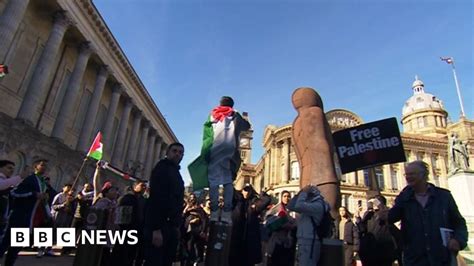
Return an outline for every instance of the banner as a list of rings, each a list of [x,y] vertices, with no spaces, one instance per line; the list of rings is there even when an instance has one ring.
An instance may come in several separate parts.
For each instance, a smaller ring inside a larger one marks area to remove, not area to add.
[[[343,174],[379,165],[406,161],[403,145],[396,118],[395,117],[373,122],[350,128],[333,133],[333,138],[336,152],[338,157],[341,170]]]

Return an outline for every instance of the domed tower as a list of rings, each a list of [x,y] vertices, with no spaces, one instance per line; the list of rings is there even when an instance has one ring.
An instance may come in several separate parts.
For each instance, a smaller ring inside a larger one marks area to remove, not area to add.
[[[406,102],[402,110],[402,117],[401,121],[403,125],[403,131],[406,133],[419,134],[434,137],[441,137],[445,138],[447,134],[447,118],[448,114],[444,108],[442,101],[435,96],[424,91],[424,83],[416,76],[412,86],[413,94]]]

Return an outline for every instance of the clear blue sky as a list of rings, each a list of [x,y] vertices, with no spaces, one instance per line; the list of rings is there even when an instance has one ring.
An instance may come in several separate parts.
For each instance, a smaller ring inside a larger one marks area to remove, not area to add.
[[[218,0],[214,1],[176,0],[163,1],[157,0],[94,0],[95,4],[174,132],[186,148],[182,174],[188,179],[186,167],[199,153],[202,135],[202,125],[212,107],[217,104],[220,96],[227,95],[234,97],[236,110],[248,112],[254,129],[253,156],[252,162],[256,164],[262,153],[261,142],[265,125],[272,124],[279,126],[291,123],[296,115],[289,98],[296,87],[307,86],[315,88],[323,98],[326,111],[336,108],[347,109],[359,115],[366,122],[394,116],[400,121],[403,104],[412,94],[411,85],[416,74],[424,81],[426,92],[436,95],[442,100],[452,120],[458,120],[460,109],[450,66],[440,60],[438,56],[453,56],[455,60],[466,112],[469,119],[474,119],[473,61],[473,5],[471,0],[432,0],[410,1],[406,0],[338,1]]]

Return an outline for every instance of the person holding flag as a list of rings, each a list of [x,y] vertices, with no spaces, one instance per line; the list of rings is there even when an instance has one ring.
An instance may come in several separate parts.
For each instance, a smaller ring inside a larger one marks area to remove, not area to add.
[[[218,204],[219,194],[219,186],[224,185],[224,206],[221,221],[230,224],[232,223],[231,215],[232,209],[233,189],[233,184],[240,166],[241,160],[239,150],[239,145],[240,133],[249,129],[250,125],[248,121],[242,118],[242,116],[233,108],[234,102],[232,98],[228,96],[222,96],[219,106],[215,107],[212,111],[204,125],[203,143],[200,157],[188,166],[193,183],[202,183],[202,179],[207,179],[209,186],[209,190],[211,209],[210,221],[215,222],[219,220]],[[198,170],[203,168],[206,170],[201,172]]]

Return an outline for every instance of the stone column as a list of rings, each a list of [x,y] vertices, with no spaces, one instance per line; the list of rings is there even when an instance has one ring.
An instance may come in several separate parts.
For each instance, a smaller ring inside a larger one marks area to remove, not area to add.
[[[442,155],[438,154],[437,158],[436,158],[438,166],[439,167],[441,172],[440,179],[440,186],[444,188],[447,188],[448,186],[447,178],[448,172],[444,157]]]
[[[161,153],[160,157],[162,158],[165,158],[166,157],[167,147],[168,149],[168,144],[163,142],[162,147],[161,145],[161,150],[160,155]]]
[[[36,65],[22,103],[18,113],[17,118],[23,120],[30,125],[34,125],[39,116],[38,109],[44,102],[47,95],[48,87],[47,85],[50,80],[54,66],[55,59],[59,51],[59,49],[65,33],[71,23],[70,21],[63,12],[55,13],[53,28],[49,36],[42,53]]]
[[[161,147],[163,142],[161,137],[158,134],[157,137],[155,147],[155,154],[154,156],[152,168],[157,164],[160,159],[162,159],[161,154]]]
[[[139,147],[137,159],[141,164],[144,168],[145,166],[145,159],[147,148],[148,133],[149,133],[150,122],[148,121],[144,121],[143,129]],[[144,174],[143,171],[142,174]]]
[[[107,66],[101,66],[97,76],[93,93],[92,97],[90,101],[88,109],[86,113],[85,119],[79,138],[76,148],[76,150],[80,151],[84,151],[88,148],[91,135],[98,111],[103,92],[107,78],[108,74],[108,70]],[[98,132],[94,132],[95,135]]]
[[[434,180],[433,163],[431,159],[431,154],[427,152],[426,151],[423,155],[423,161],[428,164],[429,168],[429,180],[432,182]]]
[[[117,136],[117,140],[115,145],[115,149],[112,158],[112,164],[121,167],[123,166],[123,162],[121,162],[122,155],[124,151],[125,147],[125,140],[129,119],[131,110],[134,104],[133,103],[131,99],[127,97],[120,121],[120,124],[118,128]]]
[[[30,0],[9,0],[0,16],[0,62],[4,62],[10,46],[12,42],[20,24],[23,19]]]
[[[401,191],[406,185],[405,172],[405,163],[403,162],[401,162],[398,164],[400,172],[399,170],[398,180],[399,188],[397,188]]]
[[[271,181],[271,174],[270,157],[270,150],[267,150],[265,156],[264,161],[265,159],[264,170],[264,183],[265,187],[269,188]]]
[[[128,164],[135,160],[138,146],[138,135],[140,127],[140,125],[142,117],[142,113],[140,110],[136,109],[134,113],[134,117],[132,129],[129,140],[128,146],[127,153],[125,157],[125,164]]]
[[[148,142],[148,147],[147,154],[145,160],[145,169],[144,176],[142,176],[146,179],[149,179],[151,171],[153,161],[154,157],[155,149],[154,151],[155,146],[156,132],[155,130],[151,130],[151,131]]]
[[[271,168],[271,182],[272,184],[276,184],[277,182],[277,149],[276,145],[273,145],[271,149],[271,162],[270,160]]]
[[[381,191],[385,190],[392,189],[393,186],[391,180],[391,165],[389,164],[385,164],[387,165],[383,165],[383,175],[385,186],[383,190]]]
[[[92,51],[90,47],[89,42],[84,42],[86,43],[81,44],[79,50],[79,54],[73,71],[67,87],[66,92],[61,104],[53,129],[51,136],[58,139],[62,141],[64,138],[64,136],[66,125],[70,118],[73,110],[74,104],[77,100],[77,96],[85,70],[86,70],[87,64]]]
[[[113,87],[113,91],[111,101],[109,105],[106,119],[103,128],[103,143],[106,150],[111,151],[112,151],[112,147],[111,146],[113,142],[112,136],[113,124],[120,97],[123,91],[122,85],[118,83]]]
[[[289,155],[290,146],[289,148],[290,143],[289,139],[285,139],[283,145],[283,147],[282,151],[284,164],[283,163],[282,179],[282,183],[286,184],[289,180],[290,158],[290,153]]]

